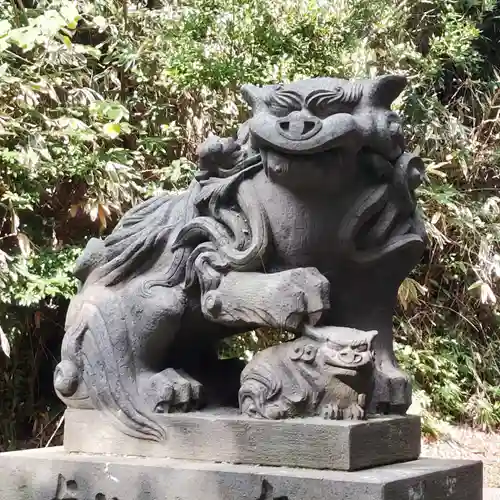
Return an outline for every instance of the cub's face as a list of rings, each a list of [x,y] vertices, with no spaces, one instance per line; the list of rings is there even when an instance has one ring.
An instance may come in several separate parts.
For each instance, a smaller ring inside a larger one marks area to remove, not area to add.
[[[363,331],[346,327],[308,327],[305,331],[305,335],[298,341],[293,342],[289,348],[290,359],[308,364],[314,363],[324,371],[338,375],[355,376],[359,371],[373,368],[374,357],[373,350],[373,341],[377,335],[377,331]]]
[[[355,329],[344,327],[323,327],[318,330],[322,338],[318,350],[317,358],[319,364],[323,366],[329,371],[333,370],[337,375],[353,375],[362,370],[368,369],[373,367],[374,358],[373,353],[373,341],[377,334],[377,331],[362,331]]]
[[[362,338],[354,340],[348,339],[343,339],[327,340],[321,348],[322,356],[325,364],[337,367],[357,370],[373,362],[373,354],[372,350],[371,339],[363,336]]]

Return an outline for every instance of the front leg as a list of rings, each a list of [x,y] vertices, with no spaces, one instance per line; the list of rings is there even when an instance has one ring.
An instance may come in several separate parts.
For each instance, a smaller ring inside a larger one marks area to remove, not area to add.
[[[223,277],[218,288],[204,294],[201,301],[202,311],[207,318],[213,321],[233,326],[267,326],[294,331],[298,331],[303,322],[314,324],[320,319],[322,312],[329,308],[329,281],[314,268],[299,268],[276,273],[268,274],[249,272],[231,272]]]
[[[376,361],[376,367],[374,372],[375,382],[375,387],[374,396],[371,402],[370,409],[370,413],[397,414],[405,414],[412,401],[412,388],[411,377],[398,366],[398,363],[394,356],[389,353],[382,351]]]

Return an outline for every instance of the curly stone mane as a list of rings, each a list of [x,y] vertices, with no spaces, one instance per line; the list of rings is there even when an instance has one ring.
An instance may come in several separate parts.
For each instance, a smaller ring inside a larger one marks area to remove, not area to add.
[[[97,283],[111,287],[146,272],[150,268],[157,267],[165,248],[173,253],[166,266],[162,270],[163,277],[144,281],[142,292],[146,297],[153,286],[173,287],[183,283],[188,288],[198,283],[202,293],[217,287],[222,274],[230,270],[246,271],[258,269],[269,243],[268,226],[265,213],[252,195],[251,189],[245,181],[264,167],[259,153],[242,159],[229,171],[219,171],[219,177],[211,177],[200,182],[193,180],[186,193],[174,196],[164,194],[150,199],[135,207],[126,213],[114,230],[104,241],[99,265],[89,273],[86,283]]]
[[[265,212],[255,201],[255,192],[247,181],[263,168],[260,155],[242,153],[241,158],[229,169],[202,181],[194,180],[186,192],[175,195],[164,194],[150,199],[131,209],[105,240],[91,240],[82,258],[77,262],[75,274],[83,283],[83,288],[97,286],[100,292],[75,297],[68,312],[67,329],[62,348],[65,364],[60,366],[57,387],[64,394],[73,394],[80,380],[84,381],[94,407],[105,411],[125,433],[140,438],[160,440],[165,439],[164,430],[147,410],[135,386],[136,368],[131,354],[131,326],[125,318],[126,305],[121,298],[121,288],[136,277],[142,277],[139,294],[145,298],[151,295],[153,287],[192,287],[199,284],[200,294],[217,287],[223,274],[231,270],[255,270],[262,266],[262,259],[269,243],[269,230]],[[106,304],[111,304],[120,314],[115,315],[106,313]],[[123,353],[128,363],[121,363],[116,356],[117,351]],[[116,370],[106,368],[120,366]]]

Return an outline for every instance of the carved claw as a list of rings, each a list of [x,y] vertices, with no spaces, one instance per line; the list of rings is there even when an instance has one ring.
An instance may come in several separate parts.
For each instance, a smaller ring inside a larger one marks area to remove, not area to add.
[[[405,414],[411,403],[412,390],[410,377],[396,365],[396,361],[387,360],[380,363],[375,371],[375,388],[373,400],[371,405],[370,412],[376,413],[393,414]]]
[[[327,420],[337,420],[342,419],[343,415],[341,414],[343,413],[336,404],[326,404],[321,410],[321,414],[324,419]]]
[[[343,415],[344,419],[356,420],[360,420],[364,419],[365,413],[364,409],[358,404],[353,402],[350,406],[345,409],[344,408]]]
[[[202,385],[187,374],[181,370],[167,369],[161,372],[151,375],[145,381],[143,386],[146,399],[148,405],[153,412],[160,413],[164,413],[178,411],[189,411],[197,408],[201,405],[202,389]]]

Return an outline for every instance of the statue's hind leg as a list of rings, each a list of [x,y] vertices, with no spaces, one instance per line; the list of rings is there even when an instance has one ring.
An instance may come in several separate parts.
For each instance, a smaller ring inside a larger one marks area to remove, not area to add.
[[[183,315],[186,302],[185,293],[178,287],[171,288],[158,286],[153,288],[146,294],[140,289],[130,312],[136,335],[132,335],[131,342],[136,367],[137,379],[137,388],[140,398],[144,400],[149,411],[157,413],[164,413],[174,411],[188,411],[199,408],[203,400],[203,389],[201,384],[185,370],[181,358],[179,366],[174,363],[176,347],[180,338],[186,333],[181,331],[181,319]],[[191,345],[193,354],[196,350],[196,345]]]
[[[141,282],[137,281],[124,290],[114,290],[101,286],[90,286],[83,289],[72,301],[68,315],[61,362],[56,370],[54,383],[60,397],[71,407],[93,406],[107,411],[135,432],[140,434],[147,424],[155,427],[148,416],[156,411],[167,411],[178,408],[194,408],[198,406],[202,390],[201,385],[193,377],[173,368],[171,352],[181,334],[181,320],[187,302],[181,288],[153,287],[149,293],[144,293]]]

